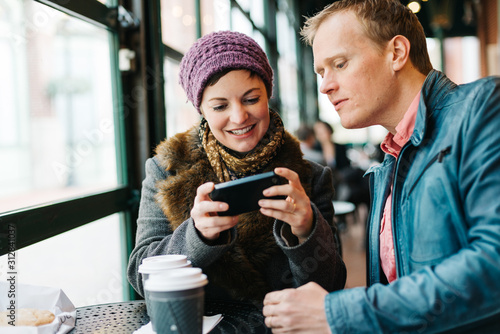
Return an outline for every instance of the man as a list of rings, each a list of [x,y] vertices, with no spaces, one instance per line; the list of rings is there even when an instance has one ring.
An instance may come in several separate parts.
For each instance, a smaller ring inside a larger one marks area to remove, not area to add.
[[[265,297],[263,312],[268,326],[276,333],[432,333],[441,332],[464,333],[500,333],[500,78],[491,77],[458,87],[443,74],[432,69],[427,53],[423,30],[415,15],[398,1],[382,0],[342,0],[334,3],[307,21],[302,33],[313,49],[315,71],[322,76],[321,92],[327,95],[340,116],[342,125],[347,128],[359,128],[378,124],[390,131],[382,146],[387,154],[382,164],[369,170],[373,198],[368,225],[367,286],[330,293],[311,283],[298,288],[272,292]]]

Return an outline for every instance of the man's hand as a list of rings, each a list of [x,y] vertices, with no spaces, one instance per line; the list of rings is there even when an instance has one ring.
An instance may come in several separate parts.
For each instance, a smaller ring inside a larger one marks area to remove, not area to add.
[[[310,282],[296,289],[288,289],[272,292],[267,294],[264,300],[263,314],[265,317],[265,325],[272,329],[272,333],[300,333],[331,334],[326,318],[324,303],[324,298],[329,293],[316,283]]]

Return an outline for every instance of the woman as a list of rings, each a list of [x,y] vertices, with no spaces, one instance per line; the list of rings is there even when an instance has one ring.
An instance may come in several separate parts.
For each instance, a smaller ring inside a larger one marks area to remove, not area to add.
[[[339,253],[336,230],[333,226],[332,186],[330,170],[303,159],[298,141],[284,130],[282,121],[276,112],[269,110],[268,101],[272,92],[273,73],[265,54],[254,40],[240,33],[225,31],[212,33],[198,40],[185,55],[180,65],[180,82],[191,102],[202,116],[201,122],[189,130],[167,139],[156,148],[156,156],[146,162],[146,177],[143,184],[137,231],[136,246],[131,255],[128,271],[129,280],[135,289],[143,296],[143,287],[137,269],[143,258],[163,254],[185,254],[195,267],[200,267],[208,275],[207,298],[242,300],[261,303],[267,292],[288,287],[296,287],[310,281],[315,281],[329,291],[343,288],[346,276],[345,267]],[[214,184],[273,170],[285,180],[284,184],[265,189],[264,196],[284,195],[286,200],[265,199],[259,202],[260,210],[231,217],[216,214],[228,209],[227,203],[211,201],[209,194],[214,188]]]

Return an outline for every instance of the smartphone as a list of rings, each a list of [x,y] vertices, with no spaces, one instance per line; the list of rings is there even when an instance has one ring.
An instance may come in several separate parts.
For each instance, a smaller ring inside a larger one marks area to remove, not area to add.
[[[219,201],[228,203],[229,209],[223,212],[218,212],[218,216],[233,216],[248,212],[254,211],[259,209],[258,201],[265,198],[270,199],[285,199],[287,196],[279,196],[265,197],[262,191],[272,186],[281,184],[281,180],[279,176],[272,171],[218,184],[215,185],[215,189],[209,194],[210,198],[214,201]]]

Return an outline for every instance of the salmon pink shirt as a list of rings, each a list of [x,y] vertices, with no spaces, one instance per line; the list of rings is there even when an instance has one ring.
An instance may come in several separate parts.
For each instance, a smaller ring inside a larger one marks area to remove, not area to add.
[[[386,201],[380,228],[380,256],[382,269],[388,281],[391,282],[396,279],[396,268],[393,236],[392,231],[392,219],[391,215],[392,209],[392,184],[391,191]],[[420,91],[412,102],[409,108],[403,118],[395,128],[396,134],[389,133],[381,144],[381,148],[385,153],[393,155],[397,159],[402,148],[409,140],[412,134],[414,129],[420,96]]]

